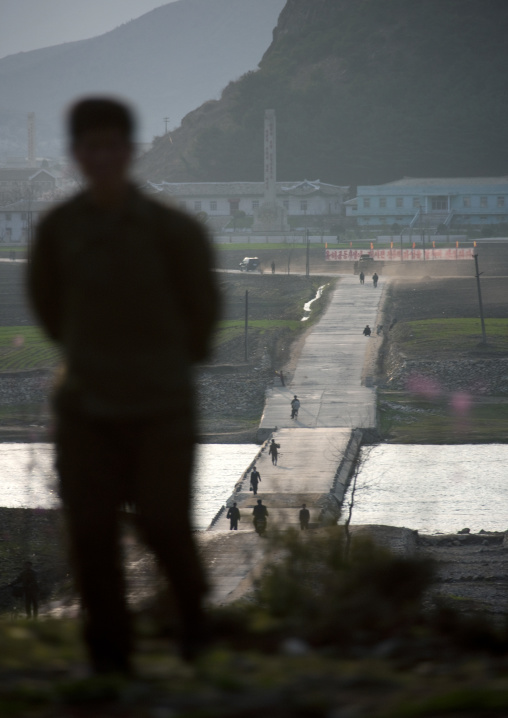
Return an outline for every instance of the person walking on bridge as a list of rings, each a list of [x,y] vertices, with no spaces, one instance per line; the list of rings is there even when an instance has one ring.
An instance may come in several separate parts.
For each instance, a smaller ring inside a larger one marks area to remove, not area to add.
[[[277,465],[278,457],[278,451],[280,448],[280,444],[277,444],[273,438],[272,437],[271,443],[269,447],[269,455],[271,456],[272,460],[272,464],[276,466]]]
[[[238,530],[238,522],[241,518],[240,512],[237,507],[237,503],[234,502],[232,507],[229,508],[226,518],[230,519],[230,530]]]
[[[376,272],[372,275],[373,287],[376,288],[377,288],[379,278]]]
[[[255,465],[254,464],[250,477],[250,483],[251,491],[252,489],[254,495],[257,495],[258,485],[260,481],[261,483],[261,478],[260,474]]]
[[[359,275],[360,284],[364,284],[365,279],[365,275],[363,271],[361,271]]]
[[[299,516],[300,526],[301,530],[307,530],[309,526],[310,517],[310,513],[306,506],[305,502],[299,512]]]
[[[260,498],[253,510],[253,523],[256,531],[260,536],[266,531],[267,523],[267,519],[269,515],[267,507],[262,504],[262,500]]]
[[[296,394],[294,397],[292,401],[291,402],[291,419],[294,419],[298,417],[298,413],[300,406],[300,402]]]
[[[369,325],[367,324],[364,329],[363,331],[363,335],[369,337],[371,336],[371,329]]]

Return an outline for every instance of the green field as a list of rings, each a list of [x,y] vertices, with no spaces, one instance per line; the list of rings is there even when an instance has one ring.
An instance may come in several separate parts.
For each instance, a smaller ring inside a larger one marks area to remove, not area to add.
[[[433,400],[425,400],[403,391],[378,390],[378,427],[381,435],[390,443],[418,444],[479,443],[508,443],[508,401],[484,398],[473,401],[466,416],[458,417],[451,409],[446,397]]]
[[[45,338],[39,328],[31,326],[18,326],[16,327],[0,327],[0,372],[5,372],[54,367],[59,362],[59,350]]]
[[[440,358],[451,358],[466,354],[490,356],[508,354],[508,319],[501,318],[485,320],[487,343],[486,347],[480,346],[482,339],[481,323],[479,318],[455,318],[453,319],[434,319],[405,322],[395,326],[393,332],[392,340],[398,344],[402,353],[409,359]]]
[[[283,328],[287,328],[292,331],[298,331],[302,326],[302,322],[294,320],[249,320],[248,326],[249,332],[254,331],[261,336],[267,332]],[[215,342],[217,347],[244,334],[245,324],[243,320],[224,320],[219,322]]]

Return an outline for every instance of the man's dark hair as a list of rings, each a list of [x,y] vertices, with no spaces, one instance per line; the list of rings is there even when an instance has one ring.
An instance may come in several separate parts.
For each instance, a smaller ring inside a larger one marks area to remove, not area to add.
[[[71,107],[68,118],[68,127],[70,138],[72,143],[76,142],[85,132],[104,129],[118,129],[126,138],[131,141],[135,126],[134,116],[128,106],[116,100],[111,99],[90,97],[78,101]]]

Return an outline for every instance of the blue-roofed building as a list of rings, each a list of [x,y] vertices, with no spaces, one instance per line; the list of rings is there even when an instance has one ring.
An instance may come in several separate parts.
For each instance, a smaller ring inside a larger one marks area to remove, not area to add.
[[[356,197],[345,202],[346,216],[356,218],[358,226],[389,227],[395,224],[416,229],[423,223],[428,231],[441,226],[452,228],[463,228],[508,222],[508,176],[487,178],[407,178],[380,185],[358,186]]]

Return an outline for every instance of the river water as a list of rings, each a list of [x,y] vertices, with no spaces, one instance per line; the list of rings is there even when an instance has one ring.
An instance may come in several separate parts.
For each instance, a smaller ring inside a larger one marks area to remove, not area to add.
[[[382,445],[361,450],[365,463],[358,477],[352,519],[353,524],[383,524],[416,529],[423,533],[438,533],[455,532],[467,526],[472,531],[508,531],[508,445],[502,444],[482,445]],[[346,497],[346,504],[350,501],[350,490]]]
[[[468,527],[473,531],[486,530],[508,531],[508,445],[385,445],[363,449],[364,464],[359,475],[352,519],[355,524],[384,524],[406,527],[429,533],[452,532]],[[49,508],[58,506],[53,465],[53,448],[51,444],[1,443],[0,448],[0,506]],[[252,444],[234,445],[198,445],[194,487],[194,502],[193,521],[196,529],[205,530],[220,508],[231,495],[236,482],[256,455],[260,447]],[[348,493],[346,503],[351,499]]]
[[[0,506],[5,507],[55,508],[59,506],[55,480],[53,445],[45,443],[24,444],[20,443],[0,443]],[[257,454],[259,447],[252,444],[229,445],[213,444],[206,444],[197,446],[196,466],[194,484],[194,499],[193,522],[196,529],[203,530],[209,526],[217,512],[231,495],[236,482],[247,467]]]

